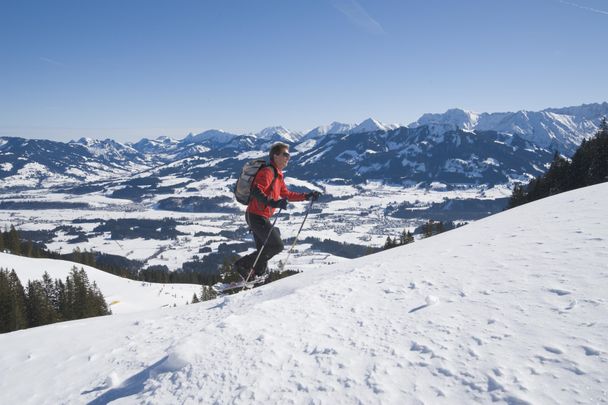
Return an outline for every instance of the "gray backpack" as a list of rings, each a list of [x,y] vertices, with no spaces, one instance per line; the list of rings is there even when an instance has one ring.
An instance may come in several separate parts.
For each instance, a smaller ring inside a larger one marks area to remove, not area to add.
[[[251,198],[251,190],[253,182],[259,170],[267,166],[272,167],[274,174],[272,185],[278,176],[275,168],[271,165],[266,163],[266,160],[258,159],[245,163],[234,189],[234,193],[237,201],[244,205],[248,205]]]

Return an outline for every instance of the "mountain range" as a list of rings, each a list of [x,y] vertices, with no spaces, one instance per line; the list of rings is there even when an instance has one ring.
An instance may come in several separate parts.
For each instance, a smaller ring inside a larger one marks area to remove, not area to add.
[[[597,126],[601,117],[608,116],[608,102],[600,104],[590,104],[573,107],[559,108],[549,108],[538,112],[521,110],[516,112],[500,113],[484,113],[480,114],[459,109],[451,109],[442,114],[425,114],[415,122],[410,124],[409,127],[416,127],[424,125],[437,125],[444,130],[450,128],[460,128],[470,131],[476,130],[481,131],[490,130],[518,135],[542,147],[556,150],[565,155],[571,155],[585,138],[597,130]]]
[[[50,187],[72,185],[98,181],[127,181],[132,177],[188,174],[195,180],[208,175],[223,178],[236,176],[244,160],[264,156],[270,144],[277,141],[287,142],[294,152],[289,175],[310,181],[336,180],[352,183],[379,180],[395,183],[437,181],[447,183],[494,184],[526,179],[542,173],[556,150],[569,157],[584,138],[594,134],[602,117],[608,115],[608,102],[555,109],[551,108],[536,112],[524,111],[509,113],[476,113],[454,108],[442,114],[425,114],[408,126],[388,125],[370,118],[357,125],[336,122],[315,128],[307,133],[292,132],[281,126],[269,127],[257,133],[234,134],[219,130],[209,130],[195,135],[191,134],[180,140],[162,137],[124,144],[111,139],[99,140],[84,138],[66,143],[53,141],[5,137],[0,138],[0,188],[9,189]]]

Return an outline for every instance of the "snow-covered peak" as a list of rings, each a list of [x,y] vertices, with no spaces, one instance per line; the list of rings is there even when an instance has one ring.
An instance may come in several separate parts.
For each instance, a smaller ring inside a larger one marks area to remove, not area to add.
[[[177,148],[180,141],[167,136],[160,136],[155,139],[150,139],[144,138],[139,141],[135,143],[130,145],[131,146],[142,153],[152,155],[156,157],[160,155],[171,151]]]
[[[127,145],[109,138],[103,139],[104,140],[85,137],[83,137],[76,141],[72,141],[69,143],[74,143],[89,147],[103,147],[105,148],[110,147],[114,147],[123,148],[128,147]]]
[[[254,136],[259,139],[270,140],[270,141],[279,140],[285,140],[289,142],[297,142],[302,137],[302,133],[291,131],[281,126],[273,126],[271,127],[267,127],[257,133],[249,134]]]
[[[175,139],[168,136],[162,135],[155,139],[156,142],[164,144],[177,144],[179,141]]]
[[[604,102],[600,103],[583,104],[579,106],[575,106],[559,108],[548,108],[541,111],[545,112],[549,112],[561,115],[566,115],[578,117],[585,119],[595,119],[599,116],[608,116],[608,102]]]
[[[220,129],[212,129],[203,132],[196,135],[189,134],[185,139],[186,142],[194,142],[194,143],[206,141],[210,141],[222,144],[230,142],[237,135],[232,133],[227,132]]]
[[[356,127],[356,125],[352,124],[343,123],[335,121],[330,124],[317,127],[308,132],[307,134],[302,138],[306,140],[319,138],[328,134],[344,134],[348,133]]]
[[[368,118],[359,124],[349,132],[352,133],[359,133],[379,131],[387,131],[400,127],[396,124],[385,124],[380,122],[373,118]]]
[[[98,140],[88,137],[81,137],[81,138],[75,141],[71,141],[71,143],[76,143],[84,145],[93,145],[99,142]]]
[[[408,125],[411,128],[418,127],[424,125],[432,125],[436,124],[454,129],[459,128],[465,130],[474,130],[479,120],[479,114],[474,112],[456,108],[447,110],[444,114],[427,113],[423,115],[415,122]]]
[[[109,159],[124,155],[125,153],[129,154],[136,153],[136,151],[132,146],[125,144],[119,142],[109,138],[102,140],[85,137],[83,137],[76,141],[70,141],[69,143],[81,145],[88,149],[93,155],[107,158]]]

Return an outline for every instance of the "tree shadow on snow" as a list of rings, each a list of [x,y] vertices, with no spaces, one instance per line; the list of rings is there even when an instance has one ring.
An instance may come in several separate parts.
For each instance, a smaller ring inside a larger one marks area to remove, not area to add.
[[[137,394],[143,391],[146,381],[152,376],[160,372],[165,371],[161,364],[167,360],[168,356],[165,357],[126,380],[120,386],[111,389],[95,399],[89,402],[88,405],[105,405],[115,400]],[[101,386],[81,393],[83,395],[93,392],[102,390],[106,387]]]

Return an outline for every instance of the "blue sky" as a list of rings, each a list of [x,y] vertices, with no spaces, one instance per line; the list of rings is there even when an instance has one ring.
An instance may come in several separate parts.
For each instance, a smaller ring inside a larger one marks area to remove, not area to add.
[[[461,0],[373,0],[218,0],[212,1],[98,0],[53,1],[3,0],[0,6],[0,135],[68,140],[85,136],[129,141],[166,135],[178,138],[212,128],[241,133],[276,125],[303,132],[332,121],[357,123],[371,116],[383,122],[408,124],[426,112],[440,112],[455,107],[481,112],[533,110],[608,101],[607,61],[608,3],[604,0]]]

